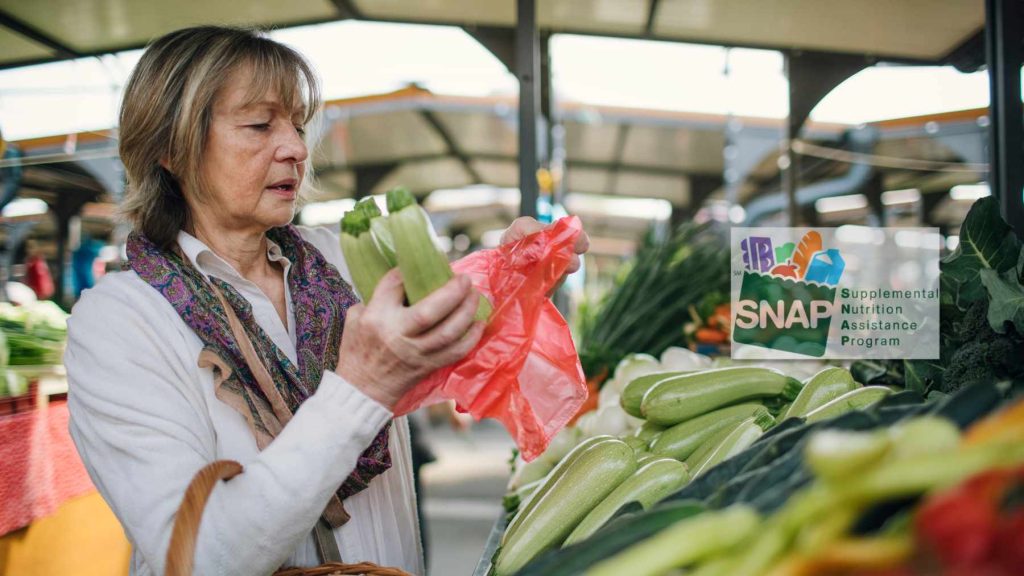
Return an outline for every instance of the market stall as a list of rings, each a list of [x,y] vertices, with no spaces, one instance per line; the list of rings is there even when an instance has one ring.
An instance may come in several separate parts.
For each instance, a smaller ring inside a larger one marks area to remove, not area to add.
[[[552,200],[644,193],[672,204],[662,226],[637,243],[646,219],[614,215],[582,220],[589,230],[614,230],[603,239],[608,261],[637,255],[614,279],[608,296],[582,306],[574,318],[580,358],[590,391],[587,403],[537,458],[516,458],[509,489],[475,571],[476,575],[628,574],[905,576],[960,573],[999,576],[1019,573],[1022,529],[1022,358],[1024,254],[1006,219],[1020,232],[1020,193],[1019,18],[1009,0],[948,2],[926,8],[913,0],[878,3],[868,18],[856,3],[793,0],[765,10],[737,0],[700,7],[684,2],[624,2],[609,14],[606,2],[479,3],[342,0],[254,10],[229,9],[233,23],[291,24],[346,19],[459,25],[492,51],[521,81],[520,99],[448,98],[413,88],[382,96],[329,103],[320,171],[330,200],[362,200],[404,181],[428,208],[432,191],[473,185],[493,187],[494,204],[452,209],[442,219],[474,238],[508,223],[513,212],[536,213],[538,161],[566,177]],[[777,223],[935,226],[960,244],[942,265],[941,355],[937,361],[773,362],[730,360],[729,251],[727,217],[687,225],[710,200]],[[67,435],[67,407],[61,399],[58,338],[26,328],[12,328],[25,364],[47,368],[11,369],[0,407],[0,502],[0,573],[124,573],[130,549],[112,515],[94,491]],[[553,104],[548,43],[559,32],[773,49],[785,55],[791,116],[776,124],[730,115],[717,117]],[[803,125],[815,104],[842,80],[879,60],[977,70],[988,60],[993,79],[990,109],[848,127]],[[46,2],[0,8],[1,68],[140,47],[158,34],[208,16],[167,4],[176,17],[156,25],[148,12],[129,10],[113,28],[90,8],[69,8],[57,19]],[[61,212],[53,231],[62,263],[71,222],[84,207],[102,207],[104,232],[124,186],[119,165],[87,163],[116,156],[110,142],[71,135],[40,146],[31,162],[74,165],[57,182],[85,180],[91,194]],[[948,201],[952,187],[984,181],[994,196],[977,203],[970,216]],[[864,207],[825,215],[814,201],[863,191]],[[62,198],[67,190],[51,183],[39,166],[26,176],[32,187]],[[886,191],[916,192],[916,200],[884,200]],[[498,197],[498,187],[520,187],[512,203]],[[519,123],[509,121],[512,106],[519,106]]]
[[[529,462],[517,460],[505,504],[508,515],[498,520],[477,570],[478,575],[624,574],[657,575],[685,569],[686,574],[854,575],[1017,574],[1022,563],[1020,490],[1024,482],[1023,453],[1024,374],[1019,360],[1024,352],[1019,297],[1024,292],[1021,243],[999,215],[994,198],[977,201],[961,226],[960,246],[941,261],[942,315],[939,360],[858,361],[825,365],[809,360],[770,363],[707,358],[677,347],[651,346],[622,358],[600,388],[598,405],[559,435],[544,454]]]
[[[50,302],[21,305],[0,304],[0,324],[3,348],[0,360],[5,360],[3,386],[0,392],[0,503],[0,574],[87,574],[106,575],[127,573],[130,547],[118,522],[92,484],[68,432],[67,381],[60,359],[65,333],[66,314]]]

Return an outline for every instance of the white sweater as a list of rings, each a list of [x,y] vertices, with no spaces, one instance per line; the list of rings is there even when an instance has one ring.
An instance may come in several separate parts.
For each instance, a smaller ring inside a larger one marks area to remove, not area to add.
[[[312,566],[319,563],[311,530],[332,494],[355,467],[357,458],[393,414],[331,371],[326,371],[317,392],[303,404],[281,434],[261,453],[243,416],[214,396],[212,371],[196,365],[203,344],[162,295],[131,271],[107,275],[75,305],[69,324],[65,360],[69,382],[70,431],[90,476],[122,524],[133,547],[131,575],[162,576],[175,512],[193,475],[206,464],[219,459],[237,460],[245,471],[230,482],[218,484],[206,506],[197,543],[194,575],[268,575],[282,565]],[[407,420],[395,418],[390,437],[392,468],[372,480],[368,488],[344,501],[352,520],[334,532],[344,562],[369,561],[423,575],[424,571],[416,511]],[[287,300],[288,327],[284,326],[268,297],[194,237],[181,232],[178,243],[199,270],[230,283],[252,304],[255,320],[281,350],[296,362],[294,316],[290,295]],[[299,229],[349,281],[337,236],[325,229]],[[268,257],[281,261],[286,275],[291,264],[273,244]]]

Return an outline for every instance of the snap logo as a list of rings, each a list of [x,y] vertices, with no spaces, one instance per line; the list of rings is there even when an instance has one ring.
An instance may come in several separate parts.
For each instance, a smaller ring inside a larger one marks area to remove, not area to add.
[[[805,233],[798,244],[786,242],[776,246],[770,236],[748,236],[740,242],[743,267],[742,285],[734,314],[733,342],[815,357],[824,356],[827,347],[830,327],[836,311],[837,287],[845,269],[845,262],[839,249],[824,247],[820,232],[812,230]]]

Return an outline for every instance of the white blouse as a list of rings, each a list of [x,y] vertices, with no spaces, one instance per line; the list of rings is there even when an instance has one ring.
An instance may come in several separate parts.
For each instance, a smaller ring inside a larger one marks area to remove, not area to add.
[[[205,508],[195,553],[195,575],[268,575],[282,565],[315,566],[319,561],[311,531],[329,498],[354,468],[358,457],[393,414],[330,370],[325,372],[317,392],[304,403],[277,438],[261,453],[243,416],[214,396],[213,370],[197,367],[203,344],[164,297],[132,271],[108,274],[76,304],[69,322],[65,360],[69,383],[70,431],[91,478],[124,527],[133,548],[131,575],[162,575],[175,512],[193,475],[206,464],[219,459],[237,460],[244,466],[244,473],[215,488]],[[416,512],[407,419],[395,418],[390,437],[392,467],[343,503],[352,520],[334,532],[344,562],[369,561],[420,575],[425,574]],[[295,324],[291,297],[287,296],[287,328],[264,293],[198,240],[182,231],[178,243],[197,269],[232,284],[251,304],[256,321],[279,348],[296,363]],[[298,229],[350,281],[337,236],[324,228]],[[271,242],[268,258],[282,263],[286,279],[291,264]]]

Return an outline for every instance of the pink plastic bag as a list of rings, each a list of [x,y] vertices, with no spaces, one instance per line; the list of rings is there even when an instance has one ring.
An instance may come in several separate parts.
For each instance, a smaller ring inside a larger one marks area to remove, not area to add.
[[[578,217],[567,217],[542,231],[496,249],[475,252],[453,264],[454,272],[470,276],[476,289],[489,297],[494,309],[485,333],[478,344],[465,358],[453,365],[434,372],[403,397],[395,408],[395,415],[403,415],[424,406],[453,398],[460,411],[469,413],[478,420],[488,416],[500,420],[516,442],[525,461],[529,461],[543,452],[553,436],[567,424],[585,400],[588,393],[582,368],[567,324],[548,297],[564,274],[574,252],[574,243],[583,229]]]

